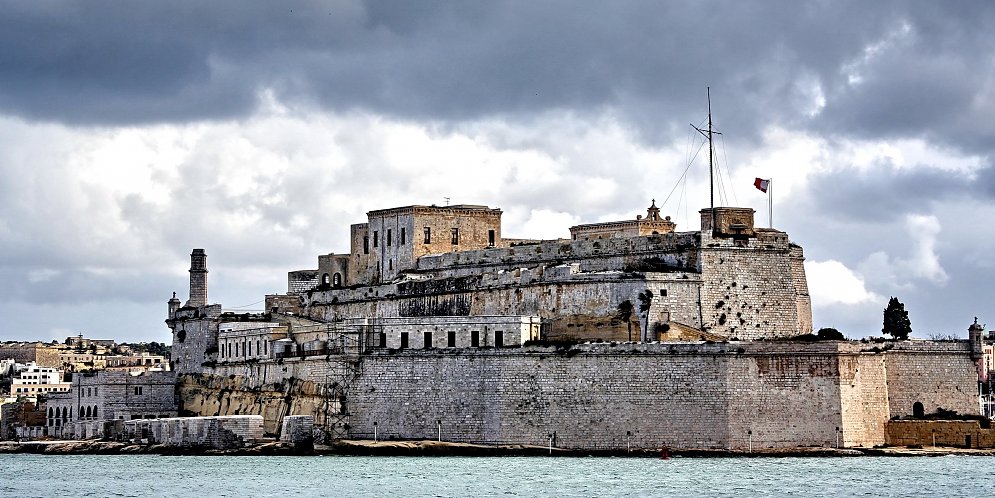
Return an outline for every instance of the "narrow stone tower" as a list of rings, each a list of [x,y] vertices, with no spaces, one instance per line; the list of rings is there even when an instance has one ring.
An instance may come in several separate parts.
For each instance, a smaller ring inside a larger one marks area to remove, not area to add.
[[[207,260],[207,256],[204,249],[193,249],[191,254],[190,281],[190,291],[187,306],[204,306],[208,304]]]

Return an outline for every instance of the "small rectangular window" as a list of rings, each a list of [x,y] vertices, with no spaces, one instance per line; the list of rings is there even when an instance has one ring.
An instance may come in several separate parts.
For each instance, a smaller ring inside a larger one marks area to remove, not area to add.
[[[471,347],[479,347],[479,331],[471,331]]]
[[[660,296],[663,297],[667,297],[667,289],[661,289],[660,292]]]
[[[494,342],[494,346],[498,348],[502,347],[504,346],[503,341],[503,331],[495,331]]]
[[[378,336],[378,343],[379,347],[386,347],[387,337],[386,338],[386,333],[379,333]]]
[[[390,246],[392,243],[392,229],[387,229],[386,234],[386,240],[385,242],[386,246]]]
[[[401,332],[400,337],[400,349],[404,349],[409,347],[409,343],[408,332]]]
[[[456,332],[454,331],[449,331],[447,335],[447,347],[453,348],[456,347]]]
[[[425,349],[429,349],[432,348],[433,344],[432,337],[432,332],[424,332],[424,340],[423,344]]]
[[[141,386],[137,386],[135,387],[134,388],[134,394],[137,395],[142,395],[143,388]]]
[[[431,242],[431,228],[429,227],[424,227],[424,244],[430,244]]]
[[[376,248],[378,247],[378,231],[374,231],[373,236],[373,247]]]
[[[369,254],[369,236],[364,236],[363,239],[363,248],[364,254]]]
[[[488,230],[488,246],[490,247],[494,247],[496,241],[495,230],[491,229],[493,230]]]
[[[400,236],[399,245],[404,245],[406,242],[406,228],[401,227],[400,232]]]
[[[454,245],[458,245],[459,243],[459,229],[457,228],[452,228],[451,231],[451,244]]]

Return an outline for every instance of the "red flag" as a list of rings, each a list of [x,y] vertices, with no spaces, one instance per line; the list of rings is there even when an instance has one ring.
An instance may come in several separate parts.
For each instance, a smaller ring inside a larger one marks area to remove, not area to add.
[[[770,180],[766,179],[756,178],[754,184],[755,187],[765,193],[767,193],[768,188]]]

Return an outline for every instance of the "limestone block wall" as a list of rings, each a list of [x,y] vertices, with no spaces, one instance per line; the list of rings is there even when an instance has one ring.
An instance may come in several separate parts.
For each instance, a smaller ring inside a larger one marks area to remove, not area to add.
[[[182,308],[167,319],[167,324],[172,330],[172,343],[170,360],[171,370],[181,373],[200,372],[204,363],[216,359],[218,328],[217,318],[221,315],[222,311],[220,304],[196,308]]]
[[[831,347],[805,355],[742,344],[631,345],[589,345],[576,352],[513,352],[447,355],[435,354],[380,355],[364,358],[364,373],[350,388],[351,431],[354,438],[372,435],[375,420],[382,438],[434,438],[441,420],[443,440],[543,444],[555,431],[557,447],[619,449],[630,443],[634,447],[745,448],[752,430],[754,448],[813,444],[826,445],[833,441],[840,417],[835,348]]]
[[[977,372],[972,362],[960,360],[970,357],[970,344],[966,342],[942,343],[927,341],[904,341],[890,344],[886,360],[890,416],[912,416],[915,402],[922,403],[925,414],[935,412],[939,408],[956,411],[961,414],[980,414],[977,385]]]
[[[871,352],[863,352],[846,344],[840,344],[845,353],[839,356],[840,386],[840,394],[842,411],[841,442],[848,447],[870,447],[882,443],[885,438],[885,426],[889,416],[888,391],[886,361],[885,355]]]
[[[789,245],[789,257],[791,272],[792,283],[794,287],[798,321],[798,325],[797,329],[800,335],[813,332],[811,300],[807,284],[807,278],[804,267],[804,255],[801,247],[793,244]]]
[[[767,341],[718,343],[618,343],[582,344],[566,349],[544,348],[412,350],[356,356],[335,356],[219,365],[207,374],[182,376],[180,390],[184,409],[203,415],[261,414],[265,420],[265,431],[276,435],[286,415],[311,415],[318,426],[336,428],[342,437],[371,438],[375,421],[381,438],[417,439],[437,437],[440,421],[444,440],[469,442],[543,444],[555,433],[557,447],[618,450],[628,443],[634,447],[747,448],[751,438],[754,448],[835,444],[838,429],[843,446],[872,446],[886,442],[886,422],[897,413],[894,401],[914,397],[966,414],[977,407],[974,384],[971,356],[966,344],[889,343],[890,349],[880,345],[838,341],[812,343]]]
[[[888,422],[886,432],[888,445],[901,446],[917,445],[922,446],[940,446],[982,448],[995,448],[995,430],[989,427],[983,427],[977,420],[963,421],[929,420],[902,420]]]
[[[314,417],[305,415],[287,415],[283,420],[280,435],[280,442],[296,444],[312,442],[312,432],[314,425]]]
[[[707,244],[701,251],[701,307],[703,315],[703,327],[710,332],[746,340],[792,336],[799,335],[798,305],[787,246],[769,249],[760,247],[738,247],[730,240],[708,239],[716,242]]]
[[[621,270],[627,262],[631,267],[649,259],[654,264],[665,264],[673,268],[694,268],[696,264],[697,248],[700,238],[697,232],[684,232],[640,237],[587,240],[560,240],[510,247],[434,254],[422,257],[417,262],[417,271],[436,273],[442,276],[455,276],[480,272],[480,267],[509,270],[517,268],[559,264],[563,262],[575,262],[581,264],[581,271],[596,271]]]
[[[506,315],[511,316],[536,315],[550,324],[549,334],[558,337],[574,337],[586,339],[626,340],[627,328],[624,323],[612,319],[617,315],[619,305],[628,299],[638,311],[639,295],[649,289],[653,295],[650,323],[673,320],[696,327],[702,322],[698,306],[698,287],[701,283],[697,273],[651,273],[636,276],[619,273],[549,275],[544,273],[541,280],[532,278],[528,271],[508,272],[515,282],[492,285],[482,284],[484,277],[476,277],[468,281],[440,282],[409,292],[414,296],[404,297],[399,285],[380,289],[356,301],[341,299],[334,302],[330,294],[315,293],[307,309],[308,315],[319,320],[334,321],[362,316],[381,317]]]
[[[209,447],[219,449],[240,448],[263,439],[263,417],[258,415],[236,415],[232,416],[168,418],[162,419],[124,421],[122,437],[131,438],[149,439],[151,443],[181,447]]]

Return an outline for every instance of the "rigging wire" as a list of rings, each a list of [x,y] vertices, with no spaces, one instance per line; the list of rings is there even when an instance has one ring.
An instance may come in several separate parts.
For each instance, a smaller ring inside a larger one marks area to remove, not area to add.
[[[729,169],[729,162],[727,156],[727,150],[724,141],[724,135],[720,135],[722,146],[722,151],[724,158],[724,162],[726,169],[726,173],[730,180],[730,187],[732,191],[734,203],[735,206],[739,206],[738,198],[736,194],[735,184],[732,180],[732,175]]]
[[[247,308],[247,307],[256,305],[260,303],[264,302],[264,300],[261,300],[256,302],[245,305],[232,307],[229,309],[236,309]]]

